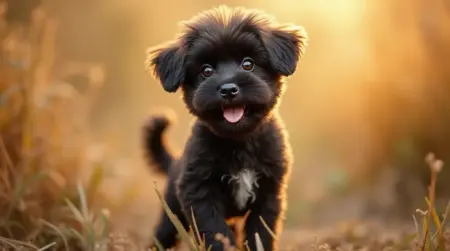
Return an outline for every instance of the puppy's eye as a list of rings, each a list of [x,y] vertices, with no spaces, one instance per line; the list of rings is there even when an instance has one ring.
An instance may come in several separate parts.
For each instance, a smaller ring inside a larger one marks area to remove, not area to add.
[[[201,73],[202,77],[207,78],[211,77],[213,75],[214,71],[214,69],[209,65],[206,64],[202,66]]]
[[[246,71],[253,71],[255,64],[254,65],[254,60],[252,58],[248,57],[246,57],[242,62],[241,67],[242,65],[242,68]]]

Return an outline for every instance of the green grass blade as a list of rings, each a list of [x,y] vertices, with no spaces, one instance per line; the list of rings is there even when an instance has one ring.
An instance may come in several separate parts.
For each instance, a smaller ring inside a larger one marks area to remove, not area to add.
[[[58,227],[49,222],[45,220],[41,219],[40,221],[46,226],[50,228],[56,232],[60,236],[62,240],[66,250],[68,251],[70,250],[69,247],[67,240],[64,234],[60,231]]]
[[[93,200],[95,195],[96,195],[99,188],[103,180],[104,176],[104,170],[102,166],[96,166],[93,173],[90,178],[89,183],[88,181],[88,186],[86,190],[86,194],[88,195],[88,200],[86,200],[90,203],[92,203]]]
[[[84,218],[85,219],[89,219],[89,212],[86,198],[83,187],[80,182],[79,184],[78,182],[77,187],[77,191],[79,196],[80,202],[81,212]]]
[[[107,240],[109,239],[110,230],[109,225],[109,219],[107,215],[102,211],[100,217],[100,221],[102,225],[102,231],[101,235],[102,239]]]
[[[85,220],[82,214],[71,201],[66,198],[65,200],[71,211],[75,217],[75,218],[79,223],[84,224]]]
[[[70,231],[69,232],[79,239],[79,240],[84,248],[85,247],[87,246],[85,238],[76,230],[72,228],[68,230]]]
[[[5,218],[9,218],[11,213],[12,213],[17,204],[23,196],[27,189],[39,181],[47,177],[47,175],[43,170],[39,171],[34,175],[31,175],[27,180],[23,182],[19,180],[14,190],[13,194],[13,198],[5,216]]]

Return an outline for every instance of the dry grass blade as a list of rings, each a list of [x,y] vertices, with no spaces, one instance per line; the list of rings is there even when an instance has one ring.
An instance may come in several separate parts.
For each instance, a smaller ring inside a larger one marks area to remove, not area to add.
[[[177,216],[173,214],[173,213],[157,188],[156,181],[154,184],[154,189],[156,193],[158,198],[162,204],[163,207],[166,213],[180,234],[182,238],[186,243],[187,244],[189,249],[193,251],[196,250],[194,251],[201,250],[194,243],[190,235],[186,230],[183,225],[180,221]]]
[[[431,246],[433,245],[432,240],[430,233],[431,226],[432,222],[432,218],[434,207],[437,176],[438,173],[442,167],[441,161],[437,160],[433,153],[429,153],[426,158],[426,162],[428,163],[431,173],[431,178],[430,185],[428,188],[428,192],[429,202],[427,198],[426,199],[428,206],[427,214],[423,216],[423,228],[424,236],[422,242],[421,250],[431,251]]]
[[[249,245],[248,246],[248,241],[245,241],[244,246],[245,247],[247,251],[251,251]]]
[[[438,251],[441,247],[443,248],[445,244],[445,239],[444,239],[442,226],[435,208],[433,207],[428,199],[429,198],[425,198],[428,206],[431,210],[432,218],[436,227],[437,227],[437,230],[433,235],[430,240],[430,245],[432,245],[437,236],[438,241],[438,245],[437,249]]]
[[[84,225],[83,223],[84,230],[88,232],[87,233],[89,240],[89,245],[91,248],[95,248],[97,241],[96,231],[95,231],[92,220],[93,220],[92,216],[89,211],[89,209],[87,203],[87,199],[83,188],[80,182],[77,185],[77,190],[79,195],[80,201],[81,212],[83,216],[84,220]]]
[[[13,197],[10,204],[6,214],[5,218],[9,218],[11,214],[14,210],[22,197],[27,190],[27,188],[29,188],[34,184],[46,177],[47,175],[44,171],[40,170],[25,181],[24,182],[20,180],[16,183],[15,188],[13,193]]]
[[[447,222],[448,217],[450,214],[450,202],[448,203],[443,216],[443,221],[442,219],[441,225],[442,229],[445,229]]]
[[[270,228],[261,216],[259,216],[259,218],[263,225],[272,237],[273,239],[277,240],[277,236],[275,234]]]
[[[45,225],[53,230],[58,233],[58,234],[61,238],[63,242],[65,249],[69,251],[70,250],[69,247],[67,240],[64,234],[60,231],[58,227],[45,220],[41,219],[40,221]]]
[[[17,250],[18,249],[16,245],[10,240],[6,238],[0,237],[0,243],[2,243],[14,249],[15,250]]]
[[[95,200],[94,196],[97,195],[97,192],[103,180],[104,174],[104,169],[100,166],[96,166],[92,175],[89,181],[88,186],[86,190],[86,194],[88,195],[87,203],[91,203]]]
[[[437,227],[439,232],[441,231],[441,226],[440,222],[439,217],[436,211],[436,208],[432,205],[431,204],[430,200],[427,198],[425,198],[427,204],[431,213],[431,216],[434,222],[434,223]]]
[[[72,229],[76,236],[80,238],[84,245],[88,247],[89,250],[93,250],[97,246],[98,242],[95,229],[94,228],[91,215],[87,206],[86,197],[82,187],[79,183],[77,187],[78,193],[80,198],[81,210],[78,209],[71,201],[66,198],[65,200],[71,211],[75,217],[75,218],[82,226],[83,234],[79,234],[77,231]]]
[[[429,250],[429,241],[427,241],[429,237],[429,227],[427,214],[428,216],[429,212],[428,211],[428,213],[423,215],[422,218],[422,229],[423,237],[421,243],[421,251],[428,250]]]
[[[74,190],[74,178],[80,177],[76,173],[89,162],[84,157],[86,143],[85,138],[89,136],[89,128],[77,125],[85,121],[75,122],[70,116],[81,116],[85,119],[90,111],[84,110],[85,102],[68,95],[54,95],[50,89],[60,85],[68,75],[60,76],[54,70],[56,32],[55,20],[46,11],[47,4],[41,5],[36,13],[28,13],[25,9],[23,15],[32,15],[30,24],[9,24],[4,20],[5,2],[0,0],[0,64],[0,156],[2,167],[0,185],[2,190],[0,196],[1,204],[0,241],[9,251],[16,247],[22,250],[69,250],[74,248],[69,246],[74,241],[85,250],[94,250],[107,234],[108,230],[105,226],[108,221],[105,217],[97,217],[96,213],[89,210],[91,195],[97,188],[102,176],[97,171],[90,181],[89,191],[84,191],[79,183]],[[79,200],[68,200],[63,198],[78,191]],[[64,153],[68,145],[72,146],[70,156],[66,157]],[[99,227],[103,227],[103,235],[97,234]],[[34,246],[18,240],[33,241]],[[77,132],[70,130],[76,127]]]
[[[34,250],[38,250],[40,249],[35,246],[26,242],[24,242],[16,240],[5,238],[0,236],[0,243],[3,243],[13,248],[15,249],[13,250],[23,250],[24,247],[33,249]]]
[[[205,249],[204,244],[204,240],[202,243],[202,239],[199,231],[198,228],[194,214],[193,208],[191,206],[191,214],[193,225],[193,230],[196,237],[197,237],[198,243],[196,241],[196,245],[200,247],[203,251]]]
[[[446,247],[444,246],[446,245],[445,240],[445,236],[444,230],[445,232],[446,221],[449,213],[450,207],[450,202],[449,202],[444,212],[442,222],[439,222],[439,217],[435,211],[434,209],[434,214],[433,218],[435,219],[435,223],[437,220],[436,226],[438,226],[438,229],[431,239],[431,241],[434,241],[438,236],[438,246],[436,250],[445,250]]]
[[[0,136],[0,143],[2,155],[5,160],[7,168],[8,167],[12,172],[14,169],[14,165],[7,150],[6,145],[5,147],[4,141],[1,135]]]
[[[77,185],[77,189],[80,201],[81,212],[83,216],[84,219],[89,219],[89,213],[86,196],[84,192],[84,190],[81,184],[79,182]]]
[[[157,248],[157,250],[161,251],[165,251],[164,247],[162,245],[156,237],[152,236],[153,239]]]
[[[260,237],[258,233],[255,233],[256,250],[257,251],[264,251],[264,248]]]
[[[70,230],[69,228],[69,233],[70,233],[77,237],[80,242],[81,242],[83,246],[86,246],[87,245],[85,241],[85,238],[76,230],[72,228]]]
[[[52,242],[54,243],[51,243],[43,247],[38,249],[38,251],[43,251],[51,248],[52,247],[56,245],[56,242]]]
[[[415,216],[416,215],[412,215],[416,231],[417,235],[417,238],[420,238],[421,234],[421,232],[419,228],[419,224]]]
[[[103,211],[102,209],[99,220],[102,222],[103,230],[101,236],[103,240],[107,240],[108,242],[110,233],[111,232],[109,226],[109,210],[107,214],[104,209]]]
[[[83,224],[85,221],[85,220],[82,214],[70,200],[66,198],[65,200],[75,218],[79,223]]]
[[[402,251],[404,250],[404,246],[411,243],[413,240],[417,239],[418,235],[419,234],[413,233],[406,236],[401,240],[397,243],[393,245],[391,250],[395,250]]]

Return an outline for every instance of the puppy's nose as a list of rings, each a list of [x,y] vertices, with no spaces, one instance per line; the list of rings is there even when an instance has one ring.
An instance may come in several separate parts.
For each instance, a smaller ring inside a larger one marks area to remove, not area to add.
[[[239,92],[239,88],[236,84],[232,83],[228,83],[220,86],[219,92],[222,98],[227,99],[232,99],[237,96],[237,95]]]

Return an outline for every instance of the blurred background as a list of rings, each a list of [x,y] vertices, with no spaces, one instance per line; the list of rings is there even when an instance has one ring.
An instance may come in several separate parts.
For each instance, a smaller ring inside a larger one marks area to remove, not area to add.
[[[325,226],[344,221],[372,219],[388,223],[410,219],[415,209],[423,206],[429,180],[429,170],[424,160],[427,153],[432,152],[445,163],[450,157],[450,2],[445,0],[365,0],[318,0],[314,1],[284,0],[247,0],[148,1],[138,0],[0,0],[0,133],[1,189],[0,208],[7,216],[0,223],[2,233],[9,236],[37,237],[5,223],[12,217],[35,227],[39,218],[52,225],[64,220],[62,197],[74,198],[78,207],[82,182],[89,209],[106,215],[114,229],[130,235],[139,243],[148,243],[161,207],[154,190],[154,180],[160,190],[164,190],[164,178],[150,172],[143,157],[141,138],[142,124],[152,111],[170,108],[176,112],[177,121],[167,134],[171,147],[181,150],[189,133],[192,117],[186,112],[179,93],[171,94],[164,92],[160,84],[144,71],[145,48],[173,39],[179,28],[178,23],[201,11],[221,4],[257,8],[274,15],[279,22],[291,22],[304,26],[310,37],[309,45],[295,75],[288,79],[288,87],[280,108],[293,146],[295,160],[289,190],[289,207],[285,224],[287,229],[305,229]],[[445,166],[438,180],[438,205],[445,205],[450,196],[450,169]]]

